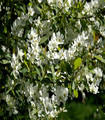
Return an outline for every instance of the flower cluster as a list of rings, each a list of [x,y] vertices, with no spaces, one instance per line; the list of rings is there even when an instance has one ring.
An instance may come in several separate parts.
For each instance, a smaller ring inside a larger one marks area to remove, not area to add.
[[[91,0],[91,3],[81,1],[65,0],[47,0],[46,2],[42,0],[38,0],[38,5],[29,5],[26,13],[22,12],[20,16],[15,20],[11,29],[11,34],[12,38],[17,40],[16,43],[15,50],[11,56],[11,60],[8,61],[11,65],[12,71],[6,86],[10,94],[3,95],[1,99],[5,100],[8,106],[8,110],[10,113],[10,115],[15,114],[19,114],[19,102],[23,105],[27,104],[27,110],[29,114],[30,119],[37,120],[42,118],[49,119],[57,117],[60,112],[65,111],[65,107],[66,101],[75,97],[77,98],[79,90],[82,94],[84,100],[85,96],[85,92],[89,92],[95,94],[100,93],[100,85],[103,79],[105,69],[102,64],[105,64],[104,56],[105,36],[105,16],[102,15],[98,17],[100,9],[105,7],[97,0]],[[102,22],[99,21],[102,17]],[[13,97],[16,95],[18,97]],[[5,48],[3,48],[5,52]]]

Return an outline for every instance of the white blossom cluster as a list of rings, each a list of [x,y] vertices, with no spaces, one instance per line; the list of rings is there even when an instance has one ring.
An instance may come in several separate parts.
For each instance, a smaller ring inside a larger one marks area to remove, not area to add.
[[[39,38],[36,30],[37,29],[31,28],[31,31],[28,35],[28,43],[27,44],[28,48],[27,59],[31,60],[32,63],[35,63],[37,61],[40,61],[39,56],[39,55],[41,51],[40,46],[39,48],[40,36]],[[41,62],[39,62],[39,63],[40,63]]]
[[[49,99],[49,97],[48,86],[49,88],[48,84],[46,87],[43,83],[40,89],[37,83],[34,87],[34,85],[29,83],[30,82],[26,82],[24,88],[24,94],[27,98],[27,103],[28,101],[31,105],[32,109],[29,109],[29,114],[31,119],[35,119],[35,116],[38,110],[38,116],[39,118],[44,116],[44,112],[45,113],[47,114],[49,118],[56,117],[59,111],[57,111],[57,104],[58,106],[61,102],[64,103],[65,103],[68,97],[68,88],[66,88],[59,86],[54,87],[51,91],[54,93]]]
[[[94,13],[98,7],[99,3],[98,5],[98,0],[94,0],[96,1],[92,0],[90,3],[86,2],[86,4],[84,6],[84,10],[81,12],[84,14],[90,15],[90,16],[94,14]],[[94,8],[94,9],[93,10],[93,8]]]
[[[17,102],[19,101],[16,101],[9,93],[8,95],[4,95],[4,98],[8,106],[7,109],[9,112],[10,117],[12,114],[18,114],[18,111],[16,107],[16,104],[19,104]]]
[[[11,62],[10,60],[11,66],[13,69],[13,74],[16,79],[19,74],[19,70],[21,69],[21,62],[23,62],[23,54],[24,56],[23,50],[18,48],[18,52],[17,57],[13,52],[12,58]]]
[[[79,75],[78,74],[77,78],[75,82],[77,82],[81,85],[78,85],[79,90],[84,94],[83,90],[84,91],[86,89],[87,89],[87,91],[92,93],[95,94],[99,93],[99,86],[102,79],[103,72],[102,71],[99,67],[97,67],[94,69],[90,71],[88,71],[90,70],[86,67],[83,72],[81,76]],[[85,88],[84,82],[86,81],[87,85],[87,87]]]
[[[64,37],[61,33],[60,35],[60,32],[57,32],[57,34],[53,33],[53,34],[50,41],[49,41],[48,45],[49,51],[47,53],[47,57],[50,59],[62,59],[62,56],[64,60],[64,58],[65,52],[64,54],[63,49],[60,49],[58,53],[57,50],[59,49],[59,45],[62,44],[64,44],[64,39],[63,41]]]
[[[52,5],[50,6],[56,5],[60,7],[60,8],[65,7],[66,11],[70,6],[71,8],[71,5],[75,2],[72,0],[64,0],[66,1],[60,0],[47,0],[48,4]]]
[[[24,29],[23,28],[26,24],[26,22],[28,19],[29,18],[27,14],[26,16],[24,13],[20,16],[22,17],[19,17],[14,21],[13,26],[12,28],[11,26],[12,34],[19,37],[23,37],[22,36],[24,32]]]

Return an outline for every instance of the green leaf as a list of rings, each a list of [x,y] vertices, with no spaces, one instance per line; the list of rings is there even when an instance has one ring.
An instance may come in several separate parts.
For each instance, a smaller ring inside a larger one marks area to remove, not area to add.
[[[35,109],[33,109],[32,113],[35,114],[37,113],[37,110]]]
[[[70,73],[71,75],[72,71],[71,67],[69,63],[63,60],[62,60],[59,65],[60,68],[62,72],[66,71],[69,75]]]
[[[82,27],[82,29],[85,30],[86,28],[86,24],[87,26],[86,21],[87,20],[81,19],[80,20]]]
[[[94,57],[104,63],[105,63],[105,59],[101,58],[103,57],[98,55],[96,56],[94,56]]]
[[[7,28],[5,26],[4,31],[5,35],[7,32]]]
[[[69,63],[67,62],[65,62],[66,66],[66,70],[68,74],[72,74],[72,69]]]
[[[55,67],[55,69],[59,69],[61,67],[57,64]]]
[[[59,65],[60,65],[60,68],[62,72],[66,71],[66,65],[64,60],[62,60]]]
[[[6,54],[7,59],[8,58],[11,58],[10,54]]]
[[[72,88],[71,84],[68,85],[69,93],[72,94]]]
[[[37,74],[40,76],[41,76],[39,69],[36,67]]]
[[[19,71],[22,73],[26,73],[27,72],[27,68],[23,68],[23,69]]]
[[[8,64],[10,62],[7,60],[2,60],[2,64]]]
[[[74,90],[73,92],[75,97],[78,98],[78,91]]]
[[[14,91],[20,90],[21,84],[17,84],[14,89]]]
[[[32,6],[32,3],[30,1],[28,5],[31,6]]]
[[[40,65],[42,73],[43,77],[44,75],[44,69],[42,65]]]
[[[54,75],[54,70],[55,72],[54,67],[52,64],[51,69],[53,77]]]
[[[42,12],[41,8],[37,6],[36,7],[40,13]]]
[[[54,84],[56,81],[55,82],[55,77],[54,72],[55,74],[54,66],[52,64],[51,68],[53,79]]]
[[[29,73],[30,71],[30,70],[28,65],[26,61],[24,59],[24,62],[28,70]]]
[[[42,44],[46,42],[48,38],[49,37],[45,36],[43,37],[42,37],[40,42],[38,43],[41,44]]]
[[[82,62],[82,59],[81,58],[77,58],[74,62],[74,70],[78,68],[78,66],[79,68]]]
[[[58,45],[58,49],[60,52],[61,49]]]

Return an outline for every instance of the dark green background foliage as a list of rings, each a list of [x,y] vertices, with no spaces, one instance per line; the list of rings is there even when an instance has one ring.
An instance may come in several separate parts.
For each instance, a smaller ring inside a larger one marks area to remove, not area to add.
[[[104,120],[105,118],[105,113],[104,115],[105,109],[105,95],[104,93],[95,95],[87,93],[87,95],[86,93],[87,97],[86,100],[76,99],[72,101],[68,101],[68,103],[66,107],[68,111],[67,113],[60,113],[59,117],[57,118],[60,120]]]

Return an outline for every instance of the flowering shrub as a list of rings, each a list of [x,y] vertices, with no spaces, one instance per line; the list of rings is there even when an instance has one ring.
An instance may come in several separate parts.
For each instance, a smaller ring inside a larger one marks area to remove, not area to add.
[[[22,7],[20,12],[17,17],[14,21],[7,39],[12,39],[12,47],[8,48],[1,44],[2,49],[2,53],[5,53],[5,58],[7,59],[2,59],[0,63],[5,66],[5,70],[7,69],[9,74],[7,74],[5,84],[2,84],[1,87],[2,93],[0,93],[0,101],[5,101],[6,106],[5,108],[8,112],[9,116],[17,115],[18,119],[22,119],[20,112],[24,111],[27,115],[25,119],[37,120],[42,119],[50,119],[57,118],[60,112],[67,112],[66,107],[66,101],[68,101],[79,97],[79,93],[83,94],[82,95],[82,99],[86,99],[86,93],[98,94],[100,91],[105,89],[104,82],[105,84],[105,17],[102,12],[105,10],[105,2],[98,0],[91,0],[91,2],[87,2],[84,0],[45,0],[39,0],[35,1],[30,0],[27,6]],[[0,4],[0,10],[2,13],[2,1]],[[6,8],[8,13],[10,8]],[[4,33],[7,33],[6,27]]]

